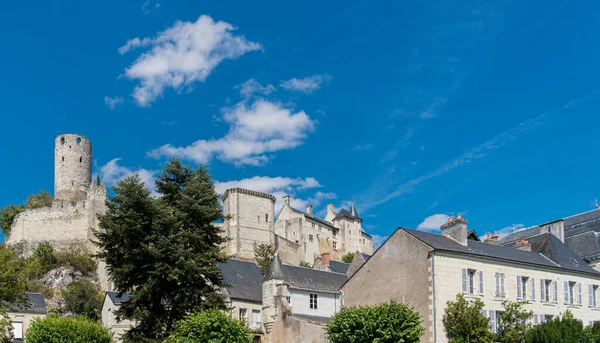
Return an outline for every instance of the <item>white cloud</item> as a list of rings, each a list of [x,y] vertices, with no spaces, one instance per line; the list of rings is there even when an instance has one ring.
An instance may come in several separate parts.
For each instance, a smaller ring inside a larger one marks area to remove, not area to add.
[[[434,214],[424,219],[422,223],[417,226],[417,230],[426,231],[430,231],[430,232],[434,231],[439,232],[441,226],[447,223],[450,215],[442,214]]]
[[[142,53],[125,71],[124,75],[130,79],[139,81],[132,94],[136,102],[141,106],[148,106],[164,93],[165,88],[172,88],[177,91],[186,88],[197,82],[203,82],[213,70],[223,61],[227,59],[235,59],[251,51],[261,50],[262,46],[258,43],[249,41],[243,36],[231,33],[237,29],[229,23],[221,21],[215,22],[210,16],[202,15],[194,22],[187,22],[177,21],[174,25],[152,37],[140,38],[136,37],[127,41],[118,51],[122,54],[139,47],[150,47],[149,51]]]
[[[312,197],[307,199],[294,197],[298,193],[321,187],[318,181],[314,177],[300,178],[278,177],[255,176],[253,177],[239,180],[222,182],[215,182],[215,188],[216,192],[222,194],[228,189],[238,187],[257,191],[274,195],[276,197],[275,212],[278,214],[283,204],[282,200],[284,195],[291,195],[291,206],[303,211],[308,203],[317,206],[321,201],[337,197],[334,193],[330,193],[316,192]]]
[[[320,74],[307,77],[301,79],[293,78],[289,80],[280,82],[280,86],[285,89],[291,91],[300,91],[306,93],[310,93],[320,88],[322,83],[327,82],[331,80],[331,76],[327,74]]]
[[[244,98],[250,98],[253,94],[258,93],[266,95],[270,94],[276,90],[272,84],[268,84],[267,86],[262,86],[259,82],[254,79],[250,79],[235,87],[235,89],[240,89],[240,95]]]
[[[114,110],[116,107],[124,102],[124,98],[122,97],[115,96],[113,97],[105,96],[104,99],[104,103],[108,106],[110,110]]]
[[[372,235],[372,241],[376,249],[380,247],[389,237],[390,236],[385,236],[374,234],[376,235]]]
[[[208,163],[215,157],[225,162],[231,162],[237,165],[263,165],[270,159],[266,154],[282,150],[294,148],[302,143],[308,132],[313,130],[315,124],[304,111],[293,112],[280,104],[258,99],[250,105],[243,101],[232,107],[223,110],[223,119],[230,127],[229,131],[223,138],[207,140],[198,140],[187,146],[177,147],[167,144],[149,152],[149,156],[157,158],[164,156],[172,156],[204,164]]]
[[[514,232],[520,231],[526,229],[524,224],[512,224],[512,225],[501,229],[495,232],[498,234],[499,239],[501,239]]]
[[[156,196],[154,179],[156,171],[147,170],[142,168],[137,170],[133,170],[118,164],[121,158],[115,158],[100,168],[100,176],[103,182],[110,186],[114,186],[122,179],[137,173],[141,180],[150,191],[152,196]]]
[[[420,112],[419,115],[421,118],[426,119],[432,118],[436,116],[439,109],[441,107],[446,103],[448,99],[445,97],[439,97],[435,99],[434,99],[432,103],[428,105],[425,109]]]

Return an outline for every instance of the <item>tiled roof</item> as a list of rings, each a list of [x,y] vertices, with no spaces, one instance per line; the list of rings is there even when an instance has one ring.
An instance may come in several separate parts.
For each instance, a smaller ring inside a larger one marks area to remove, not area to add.
[[[128,293],[122,293],[120,297],[118,292],[106,292],[106,294],[111,300],[114,304],[119,305],[125,302],[129,301],[129,300],[133,295],[134,294]]]
[[[40,293],[35,293],[25,292],[27,305],[25,306],[18,304],[10,304],[9,306],[12,311],[19,312],[37,313],[44,314],[47,312],[47,308],[44,295]]]
[[[587,263],[573,253],[570,249],[551,234],[543,234],[538,237],[529,239],[532,246],[532,252],[521,250],[507,246],[495,245],[472,240],[467,240],[467,247],[445,236],[421,231],[406,229],[402,229],[431,247],[436,250],[465,254],[507,261],[553,268],[558,268],[600,276],[600,273],[591,268]]]
[[[305,212],[294,208],[290,206],[290,209],[294,212],[298,214],[302,214],[306,216],[306,217],[310,219],[318,222],[322,224],[331,228],[336,229],[331,223],[325,220],[320,218],[313,215],[311,215]]]
[[[230,298],[244,300],[254,302],[262,302],[262,282],[263,276],[258,267],[254,262],[243,261],[231,259],[226,262],[219,264],[220,271],[224,282],[227,286],[227,292]]]

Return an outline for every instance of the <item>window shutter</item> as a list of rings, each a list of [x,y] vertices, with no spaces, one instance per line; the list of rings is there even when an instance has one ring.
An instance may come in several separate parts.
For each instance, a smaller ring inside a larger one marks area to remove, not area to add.
[[[482,295],[484,294],[484,273],[483,271],[479,271],[479,294]]]
[[[578,283],[578,304],[581,305],[582,305],[582,284],[580,283]]]
[[[505,274],[500,274],[501,289],[501,293],[500,295],[501,297],[505,297],[506,296],[505,289]]]
[[[533,278],[531,278],[531,300],[534,301],[535,301],[536,296],[535,298],[535,295],[536,292],[535,287],[535,279]]]
[[[564,302],[565,304],[569,304],[569,283],[568,281],[564,281]]]
[[[496,313],[494,310],[490,310],[489,312],[490,322],[490,327],[492,332],[496,333]]]
[[[554,295],[553,299],[556,304],[558,301],[558,282],[556,279],[553,283],[554,287]]]
[[[533,315],[533,319],[534,325],[535,325],[539,324],[539,316],[536,314]]]
[[[545,293],[546,295],[545,281],[544,279],[540,279],[540,299],[541,302],[545,302],[546,300]]]
[[[467,271],[468,270],[463,268],[462,271],[462,292],[465,293],[467,292],[468,286]]]
[[[519,300],[523,298],[522,279],[522,277],[521,276],[517,276],[517,299],[519,299]]]
[[[593,307],[593,286],[592,284],[588,284],[588,291],[589,307]]]
[[[496,288],[495,295],[496,297],[500,297],[501,292],[500,285],[500,275],[499,273],[495,273]]]

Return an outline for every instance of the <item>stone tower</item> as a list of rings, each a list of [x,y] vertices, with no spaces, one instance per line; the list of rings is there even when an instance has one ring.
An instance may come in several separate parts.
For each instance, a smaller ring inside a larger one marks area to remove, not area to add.
[[[253,259],[255,246],[263,243],[270,244],[274,244],[274,206],[276,199],[273,195],[255,191],[238,188],[234,188],[226,190],[222,197],[223,201],[224,214],[227,218],[222,225],[224,235],[230,239],[226,244],[226,251],[227,255],[234,255],[240,258]]]
[[[92,144],[86,137],[73,134],[66,134],[58,136],[55,140],[54,183],[54,196],[56,200],[73,201],[77,201],[86,200],[87,194],[91,183],[92,149]]]

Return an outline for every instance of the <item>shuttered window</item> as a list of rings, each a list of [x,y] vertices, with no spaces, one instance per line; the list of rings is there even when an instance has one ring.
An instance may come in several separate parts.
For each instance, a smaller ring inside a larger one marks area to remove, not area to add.
[[[578,305],[582,305],[583,304],[582,295],[582,289],[583,287],[581,283],[578,283],[577,286],[578,294],[577,303]]]
[[[565,304],[569,304],[570,302],[570,298],[569,293],[570,295],[570,286],[568,281],[565,281],[563,282],[564,286],[564,302]]]
[[[462,291],[463,293],[467,293],[468,291],[468,270],[464,268],[462,270]]]
[[[535,301],[536,297],[535,296],[536,291],[535,288],[535,279],[533,278],[531,278],[531,293],[530,291],[531,296],[531,300],[534,301]]]
[[[479,294],[483,296],[484,292],[484,273],[483,271],[479,271]]]
[[[558,303],[558,281],[554,281],[553,284],[554,284],[553,291],[554,289],[553,301],[556,303]]]
[[[521,276],[517,276],[517,299],[519,300],[523,299],[523,287],[522,278]]]

